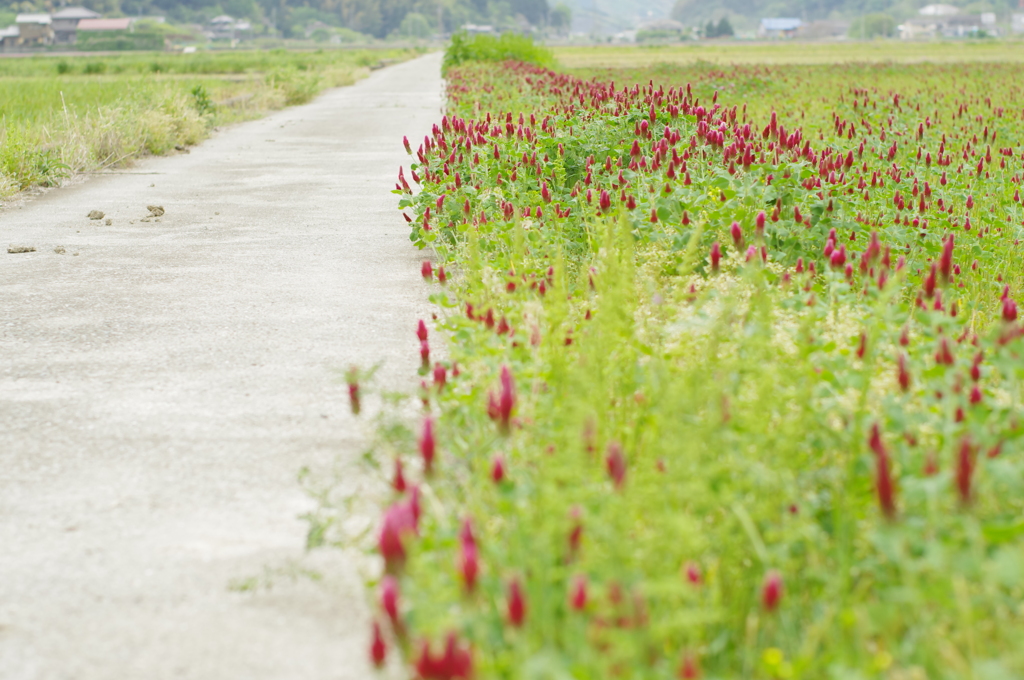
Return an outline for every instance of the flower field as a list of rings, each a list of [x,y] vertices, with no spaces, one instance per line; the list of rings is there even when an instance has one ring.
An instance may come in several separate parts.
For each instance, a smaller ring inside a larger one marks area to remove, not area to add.
[[[411,157],[396,186],[413,241],[431,255],[423,268],[439,313],[409,334],[422,356],[421,415],[382,427],[370,458],[379,471],[386,509],[371,538],[384,566],[375,588],[374,661],[422,678],[1024,678],[1024,329],[1016,301],[1022,295],[1024,67],[1016,65],[808,66],[712,66],[565,72],[509,61],[455,65],[448,70],[448,112],[426,139],[407,141]],[[352,373],[350,390],[358,408],[359,376]]]

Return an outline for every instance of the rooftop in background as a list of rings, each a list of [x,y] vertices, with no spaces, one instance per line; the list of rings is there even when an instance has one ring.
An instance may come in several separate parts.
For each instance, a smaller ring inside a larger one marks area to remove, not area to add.
[[[42,24],[46,25],[51,24],[51,17],[47,14],[18,14],[16,18],[16,24]]]
[[[790,31],[798,28],[803,24],[800,18],[761,18],[761,27],[766,30],[773,31]]]
[[[133,18],[118,18],[114,19],[84,19],[79,22],[77,27],[79,31],[93,31],[116,30],[128,30],[133,22]]]
[[[7,37],[15,38],[19,37],[20,33],[19,29],[16,25],[12,25],[5,28],[0,29],[0,41]]]
[[[68,7],[57,12],[52,15],[52,19],[96,19],[102,16],[98,13],[83,7]]]
[[[918,12],[921,16],[951,16],[960,14],[962,12],[958,7],[946,4],[933,4],[922,7]]]
[[[658,19],[653,21],[647,22],[640,25],[639,30],[646,31],[668,31],[683,32],[686,30],[686,26],[680,22],[670,19]]]

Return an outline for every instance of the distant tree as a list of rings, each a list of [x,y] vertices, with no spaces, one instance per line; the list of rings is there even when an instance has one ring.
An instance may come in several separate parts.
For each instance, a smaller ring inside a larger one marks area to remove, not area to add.
[[[549,21],[550,25],[558,34],[565,35],[569,33],[571,27],[572,13],[571,9],[565,3],[558,3],[551,11],[549,15]]]
[[[434,29],[424,15],[416,12],[410,12],[403,18],[398,30],[399,35],[410,38],[430,38],[434,33]]]
[[[542,26],[547,24],[549,9],[547,0],[511,0],[512,13],[522,15],[532,26]]]
[[[896,32],[896,20],[891,16],[887,14],[868,14],[855,20],[851,25],[848,34],[852,38],[863,38],[867,39],[879,37],[893,37]]]
[[[717,27],[713,21],[709,21],[706,25],[703,30],[704,38],[713,38],[718,37]]]
[[[735,34],[733,28],[727,17],[723,16],[720,20],[716,28],[717,37],[731,37]]]

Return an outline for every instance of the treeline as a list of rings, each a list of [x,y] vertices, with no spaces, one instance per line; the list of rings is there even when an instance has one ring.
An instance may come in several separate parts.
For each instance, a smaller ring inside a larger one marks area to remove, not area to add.
[[[525,30],[546,28],[553,23],[556,29],[565,19],[564,12],[552,12],[546,0],[292,0],[107,0],[81,0],[81,4],[106,16],[137,16],[160,15],[175,23],[202,23],[221,14],[248,20],[269,32],[282,34],[286,37],[302,37],[311,23],[318,22],[330,27],[342,28],[378,38],[393,36],[426,37],[439,33],[451,33],[468,23],[493,25],[500,30]],[[6,13],[59,10],[60,0],[21,0],[4,7],[4,0],[0,0],[0,14]]]

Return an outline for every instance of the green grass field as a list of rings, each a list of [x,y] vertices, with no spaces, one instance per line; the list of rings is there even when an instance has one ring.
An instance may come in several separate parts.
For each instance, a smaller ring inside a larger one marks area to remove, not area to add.
[[[969,41],[901,42],[894,39],[862,42],[799,42],[755,43],[706,41],[668,46],[659,46],[557,47],[553,51],[558,63],[565,68],[599,67],[622,68],[650,67],[659,64],[683,65],[704,62],[715,64],[831,64],[888,62],[905,64],[922,62],[939,63],[986,62],[1018,63],[1024,61],[1024,42],[979,40]]]
[[[158,154],[199,142],[211,127],[260,116],[267,111],[308,101],[325,88],[351,84],[383,61],[402,60],[417,53],[412,50],[342,50],[307,52],[269,51],[183,54],[145,53],[95,57],[44,56],[0,59],[0,198],[34,184],[52,184],[75,172],[124,163],[144,153]]]

